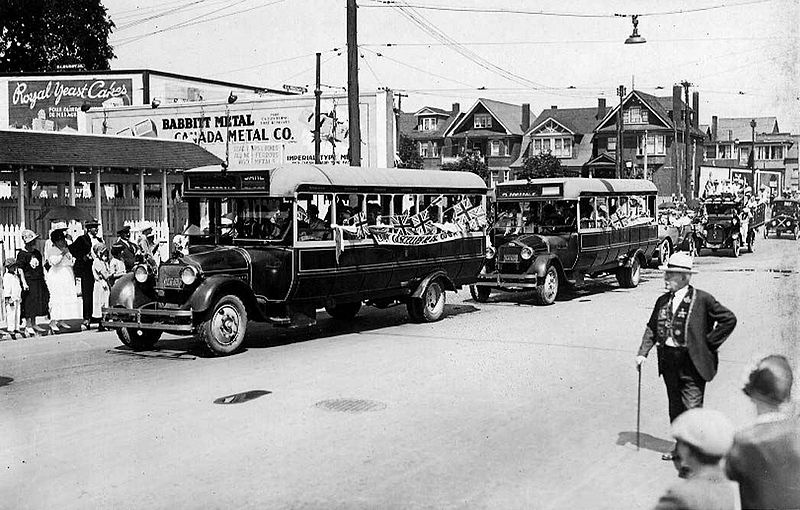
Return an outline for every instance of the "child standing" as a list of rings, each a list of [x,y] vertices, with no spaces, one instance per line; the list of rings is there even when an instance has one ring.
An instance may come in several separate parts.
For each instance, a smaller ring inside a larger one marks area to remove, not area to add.
[[[15,258],[9,258],[5,260],[5,271],[2,282],[3,286],[3,294],[6,317],[6,328],[9,333],[13,334],[21,331],[21,312],[22,290],[21,282],[17,273],[17,266]]]
[[[108,281],[109,287],[113,287],[114,283],[122,276],[126,275],[126,267],[123,259],[122,258],[124,251],[124,247],[120,244],[115,244],[111,246],[110,251],[111,258],[109,264],[109,270],[111,274]]]
[[[94,258],[91,267],[94,279],[93,297],[92,318],[98,320],[98,324],[102,319],[102,307],[108,307],[110,286],[108,282],[112,275],[109,265],[109,252],[104,244],[95,244],[92,248]],[[104,327],[100,325],[97,331],[105,331]]]

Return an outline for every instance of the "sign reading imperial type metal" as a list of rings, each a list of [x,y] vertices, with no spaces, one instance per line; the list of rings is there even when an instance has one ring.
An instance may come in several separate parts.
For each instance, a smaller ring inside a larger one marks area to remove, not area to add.
[[[15,128],[58,131],[78,128],[77,113],[85,102],[89,107],[130,105],[133,85],[131,79],[104,80],[100,79],[70,79],[66,80],[51,80],[13,81],[9,82],[9,126]]]

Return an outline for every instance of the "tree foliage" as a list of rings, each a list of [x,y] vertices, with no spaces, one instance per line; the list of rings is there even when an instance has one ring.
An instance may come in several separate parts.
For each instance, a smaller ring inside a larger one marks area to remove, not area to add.
[[[64,66],[89,70],[108,70],[115,55],[107,40],[115,25],[100,0],[4,0],[0,5],[0,72],[10,73],[23,72],[42,72],[55,71]]]
[[[561,166],[560,160],[549,153],[531,156],[524,159],[522,167],[517,174],[518,178],[527,179],[553,177],[564,177],[564,171]]]
[[[406,136],[401,134],[399,139],[398,154],[400,161],[397,166],[400,168],[406,168],[419,169],[423,168],[423,161],[418,152],[417,147],[413,140]]]
[[[467,153],[461,155],[458,160],[452,163],[447,163],[441,166],[441,169],[447,171],[462,171],[474,173],[481,177],[484,181],[488,182],[489,174],[489,170],[483,158],[478,153]]]

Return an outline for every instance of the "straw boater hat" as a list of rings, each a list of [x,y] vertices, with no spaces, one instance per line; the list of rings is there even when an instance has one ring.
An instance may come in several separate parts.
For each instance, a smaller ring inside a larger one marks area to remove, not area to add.
[[[29,229],[24,229],[21,233],[20,235],[22,239],[25,244],[29,243],[40,236],[36,233]]]
[[[684,252],[677,252],[670,256],[666,265],[660,267],[660,269],[666,272],[696,274],[699,272],[693,269],[693,260],[692,256]]]
[[[69,229],[67,223],[63,221],[59,221],[52,224],[50,232],[51,233],[55,231],[61,230],[65,230]]]

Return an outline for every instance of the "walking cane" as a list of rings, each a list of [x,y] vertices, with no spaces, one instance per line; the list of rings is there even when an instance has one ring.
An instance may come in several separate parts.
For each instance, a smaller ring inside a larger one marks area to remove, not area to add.
[[[636,430],[636,441],[637,451],[639,451],[640,445],[640,423],[641,401],[641,364],[637,368],[638,375],[637,396],[637,407]]]

